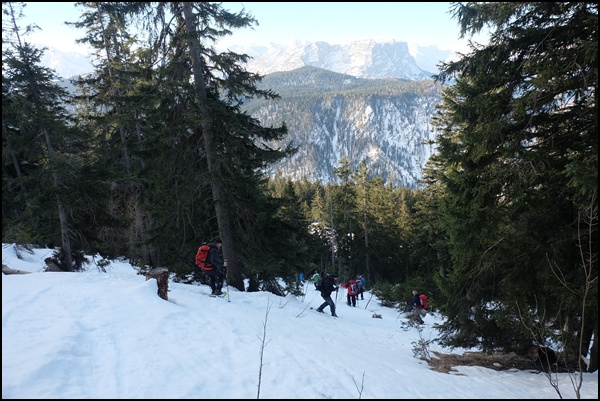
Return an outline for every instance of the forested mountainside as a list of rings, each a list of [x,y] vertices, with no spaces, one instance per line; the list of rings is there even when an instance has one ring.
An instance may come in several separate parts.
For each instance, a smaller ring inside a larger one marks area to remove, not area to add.
[[[261,50],[240,48],[256,56],[248,64],[248,69],[267,72],[260,87],[280,95],[281,99],[274,101],[254,100],[247,105],[249,112],[263,124],[275,126],[285,121],[289,129],[288,140],[298,147],[296,155],[271,167],[268,172],[272,177],[276,172],[292,178],[305,178],[325,183],[336,178],[333,171],[342,158],[348,158],[355,165],[364,159],[368,162],[372,172],[393,185],[415,187],[421,175],[421,170],[434,149],[431,144],[432,134],[429,123],[440,97],[440,86],[433,83],[418,67],[405,42],[360,41],[347,46],[336,46],[323,43],[294,47],[295,51],[286,46]],[[71,75],[72,70],[63,68],[74,64],[70,61],[60,62],[68,55],[54,50],[50,53],[53,67]],[[74,86],[65,78],[60,85],[74,94]],[[426,53],[431,59],[449,56],[439,51]],[[80,66],[82,71],[92,66]],[[315,48],[319,57],[314,56]]]
[[[295,155],[278,163],[270,168],[269,173],[273,176],[277,171],[284,176],[296,179],[304,178],[326,182],[336,180],[334,170],[342,159],[348,159],[354,168],[365,159],[372,174],[380,175],[383,180],[396,186],[414,187],[418,185],[422,169],[434,149],[430,120],[440,99],[441,86],[430,80],[412,81],[396,79],[363,79],[314,67],[306,66],[295,70],[266,75],[259,87],[272,90],[281,96],[278,100],[253,100],[246,107],[246,111],[261,122],[262,126],[276,126],[284,122],[290,131],[286,141],[290,141],[299,149]]]

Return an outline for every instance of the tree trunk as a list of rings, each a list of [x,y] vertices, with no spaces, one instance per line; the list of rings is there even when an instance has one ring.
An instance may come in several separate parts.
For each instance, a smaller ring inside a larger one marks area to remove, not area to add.
[[[366,275],[368,281],[371,277],[371,266],[369,246],[369,230],[367,208],[367,191],[366,176],[365,174],[363,185],[364,196],[363,201],[363,215],[364,235],[365,255],[365,259]]]
[[[157,279],[158,291],[157,290],[158,296],[165,300],[168,300],[168,284],[169,274],[168,269],[164,268],[156,268],[149,271],[146,275],[146,281],[153,278]]]
[[[182,6],[188,40],[188,45],[191,57],[196,95],[202,118],[202,131],[205,148],[208,170],[211,177],[212,190],[217,220],[221,237],[223,241],[223,252],[227,265],[227,283],[241,291],[245,291],[243,280],[236,255],[238,254],[235,250],[232,235],[232,228],[229,219],[226,204],[226,189],[222,179],[221,161],[218,157],[218,145],[213,127],[213,120],[207,102],[207,90],[205,85],[204,64],[197,35],[191,3],[183,1]]]
[[[73,271],[72,254],[68,224],[68,214],[60,195],[62,185],[58,170],[53,159],[55,156],[55,152],[53,148],[49,133],[45,129],[43,131],[46,142],[47,150],[49,158],[50,168],[52,172],[54,188],[56,192],[56,201],[58,212],[61,235],[61,243],[62,255],[64,259],[62,269],[68,271]]]
[[[590,350],[589,364],[588,364],[587,368],[587,372],[588,372],[592,373],[597,371],[598,369],[598,333],[597,326],[594,334],[592,346]]]

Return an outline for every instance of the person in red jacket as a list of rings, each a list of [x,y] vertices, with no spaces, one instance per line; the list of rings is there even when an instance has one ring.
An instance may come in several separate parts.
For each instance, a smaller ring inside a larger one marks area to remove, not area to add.
[[[350,306],[356,307],[357,297],[358,291],[359,293],[358,284],[354,279],[350,279],[347,284],[341,284],[342,288],[347,288],[347,304]]]
[[[424,323],[422,316],[426,316],[426,310],[428,306],[427,298],[424,294],[420,294],[416,289],[412,291],[413,296],[413,300],[411,302],[407,302],[408,305],[413,305],[414,309],[413,310],[413,315],[415,320],[420,324]]]

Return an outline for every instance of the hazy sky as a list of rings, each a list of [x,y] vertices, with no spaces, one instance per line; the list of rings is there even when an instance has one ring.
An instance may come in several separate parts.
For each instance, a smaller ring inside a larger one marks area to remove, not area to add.
[[[434,45],[443,50],[464,50],[468,39],[458,40],[459,29],[458,22],[450,16],[451,5],[447,2],[369,2],[347,2],[343,3],[321,2],[223,2],[224,7],[232,11],[239,11],[244,7],[259,23],[254,29],[246,28],[235,31],[233,35],[223,40],[223,44],[229,45],[266,44],[270,43],[285,44],[294,40],[314,42],[323,41],[332,44],[341,44],[362,39],[392,39],[424,46]],[[26,18],[21,23],[36,23],[42,30],[28,37],[29,42],[54,47],[64,51],[72,51],[77,48],[73,40],[84,35],[77,29],[64,25],[64,21],[76,22],[82,10],[73,3],[65,2],[28,2],[24,12]]]

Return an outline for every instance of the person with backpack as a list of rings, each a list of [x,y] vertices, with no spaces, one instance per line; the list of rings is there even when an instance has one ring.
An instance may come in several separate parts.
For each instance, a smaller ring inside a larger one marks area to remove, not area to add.
[[[216,237],[210,243],[202,245],[198,250],[196,257],[196,263],[209,278],[211,290],[212,290],[211,295],[223,295],[222,290],[225,277],[224,269],[228,263],[220,260],[219,251],[222,245],[222,241],[220,237]]]
[[[324,278],[322,279],[320,289],[321,295],[325,302],[319,306],[316,310],[317,312],[324,313],[324,308],[329,306],[333,317],[337,317],[335,309],[335,304],[331,297],[331,292],[339,290],[335,285],[335,280],[337,279],[337,275],[331,274],[326,274]]]
[[[424,294],[420,294],[416,289],[412,291],[413,296],[413,300],[411,302],[407,302],[407,305],[413,305],[413,312],[412,310],[414,320],[421,324],[425,323],[421,317],[426,315],[426,310],[428,306],[427,298]]]
[[[358,283],[358,291],[357,298],[357,300],[359,295],[360,297],[361,298],[359,299],[364,300],[364,292],[366,285],[366,280],[364,276],[359,274],[358,276],[357,274],[357,278],[356,282]]]
[[[358,287],[359,287],[358,283],[353,279],[351,279],[345,284],[341,284],[342,288],[347,288],[347,304],[350,306],[356,307],[357,297],[357,295],[359,291]]]
[[[315,290],[318,290],[318,284],[321,278],[318,272],[316,270],[311,278],[313,282],[315,287]]]

